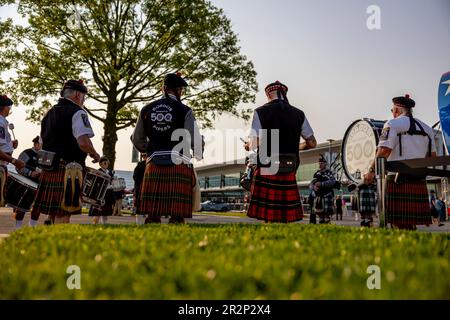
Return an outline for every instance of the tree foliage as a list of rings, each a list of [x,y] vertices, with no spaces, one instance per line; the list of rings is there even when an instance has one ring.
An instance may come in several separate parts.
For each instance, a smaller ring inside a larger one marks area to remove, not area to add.
[[[208,128],[220,114],[228,113],[248,120],[249,114],[247,109],[239,108],[239,104],[253,102],[257,87],[254,66],[240,51],[237,35],[232,30],[231,23],[222,10],[205,0],[76,0],[72,1],[22,0],[18,6],[18,13],[28,20],[25,25],[18,25],[9,20],[0,22],[0,71],[14,71],[1,86],[19,102],[30,107],[28,115],[31,120],[39,122],[44,113],[56,100],[63,83],[70,78],[83,78],[90,90],[86,108],[90,115],[104,124],[103,153],[114,161],[118,130],[132,126],[135,122],[141,106],[159,96],[164,75],[170,72],[181,72],[191,85],[184,100],[193,109],[197,118]],[[0,0],[1,5],[15,2]]]

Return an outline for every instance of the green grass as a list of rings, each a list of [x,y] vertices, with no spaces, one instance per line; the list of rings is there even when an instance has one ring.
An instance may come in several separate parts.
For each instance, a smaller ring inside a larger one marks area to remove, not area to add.
[[[275,225],[153,225],[141,227],[133,226],[91,226],[71,225],[19,230],[0,242],[0,299],[255,299],[450,299],[450,257],[449,234],[436,234],[407,232],[395,230],[366,229],[308,225]],[[69,291],[66,286],[68,265],[78,265],[81,269],[81,290]],[[375,264],[381,267],[381,290],[367,290],[367,266]]]

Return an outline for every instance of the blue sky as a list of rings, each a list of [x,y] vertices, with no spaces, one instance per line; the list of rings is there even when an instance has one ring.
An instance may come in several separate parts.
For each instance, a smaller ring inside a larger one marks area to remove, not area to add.
[[[392,97],[408,93],[417,101],[416,116],[431,125],[439,120],[437,105],[438,87],[441,75],[450,70],[450,0],[392,0],[388,1],[344,0],[280,0],[276,1],[260,0],[212,0],[213,4],[223,9],[232,22],[234,31],[238,34],[243,53],[255,64],[260,91],[257,95],[255,107],[265,103],[264,87],[268,83],[279,79],[290,87],[289,97],[292,104],[304,110],[320,142],[330,138],[341,139],[347,128],[354,120],[367,117],[383,120],[388,120]],[[118,168],[132,169],[129,141],[130,130],[121,133],[118,145]],[[366,10],[369,5],[378,5],[381,10],[381,30],[370,31],[366,25],[367,15]],[[245,129],[250,125],[226,116],[215,124],[218,129],[236,128]],[[11,118],[18,129],[23,122],[24,113],[19,108]],[[16,135],[26,144],[35,133],[17,131]],[[237,156],[225,145],[226,158],[229,160]],[[224,160],[216,154],[207,158],[208,163]],[[13,10],[2,7],[0,17],[11,15]],[[98,123],[96,145],[100,148],[101,127]]]

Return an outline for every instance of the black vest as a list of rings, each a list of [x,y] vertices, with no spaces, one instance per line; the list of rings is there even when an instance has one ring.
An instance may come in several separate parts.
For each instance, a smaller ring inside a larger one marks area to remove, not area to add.
[[[287,103],[280,100],[274,100],[261,107],[257,108],[256,111],[260,120],[262,129],[269,130],[263,139],[267,139],[268,155],[269,157],[271,154],[271,136],[270,129],[279,129],[279,154],[284,154],[295,155],[297,158],[297,164],[299,164],[299,148],[303,124],[305,120],[305,116],[304,112],[297,108],[292,106]]]
[[[179,141],[171,141],[173,132],[179,129],[184,129],[185,117],[191,109],[180,102],[170,98],[163,98],[144,107],[142,111],[142,119],[144,123],[145,133],[149,140],[147,153],[151,155],[155,152],[168,152],[173,150],[175,146],[179,144],[181,140]],[[189,154],[189,150],[183,150],[185,154]]]
[[[328,169],[326,169],[326,170],[322,172],[321,170],[316,171],[316,172],[313,177],[313,179],[316,179],[318,183],[319,182],[325,182],[331,179],[332,176],[333,178],[333,173]],[[334,196],[334,193],[333,188],[322,186],[318,189],[320,190],[315,193],[320,196],[324,196],[330,193],[333,193]]]
[[[80,149],[72,131],[72,119],[75,114],[81,110],[80,107],[69,100],[65,99],[60,99],[57,105],[51,108],[43,118],[41,126],[41,135],[43,142],[43,150],[47,151],[56,152],[56,157],[68,162],[76,162],[84,166],[87,154]]]

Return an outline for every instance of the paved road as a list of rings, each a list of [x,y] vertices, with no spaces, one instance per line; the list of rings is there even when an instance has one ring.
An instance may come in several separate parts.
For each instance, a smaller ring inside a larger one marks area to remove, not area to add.
[[[223,216],[219,214],[215,215],[195,214],[194,215],[193,219],[188,219],[187,223],[214,224],[245,223],[259,224],[260,222],[254,219],[237,217]],[[12,210],[7,208],[0,208],[0,238],[14,231],[15,223],[12,217]],[[444,227],[439,227],[435,225],[428,227],[422,226],[418,227],[420,231],[431,232],[450,232],[450,222],[448,221]],[[135,217],[125,216],[123,217],[109,217],[109,223],[114,224],[135,224]],[[358,227],[360,226],[360,222],[355,220],[351,217],[344,217],[344,221],[332,221],[332,224],[343,226]],[[73,216],[71,222],[78,224],[87,224],[91,223],[91,218],[85,215],[80,216]],[[29,214],[27,214],[25,220],[24,225],[28,225]],[[308,223],[308,217],[303,221],[299,222],[300,224],[304,224]],[[38,224],[43,224],[43,219],[41,218]],[[163,223],[167,223],[169,219],[163,219]]]

